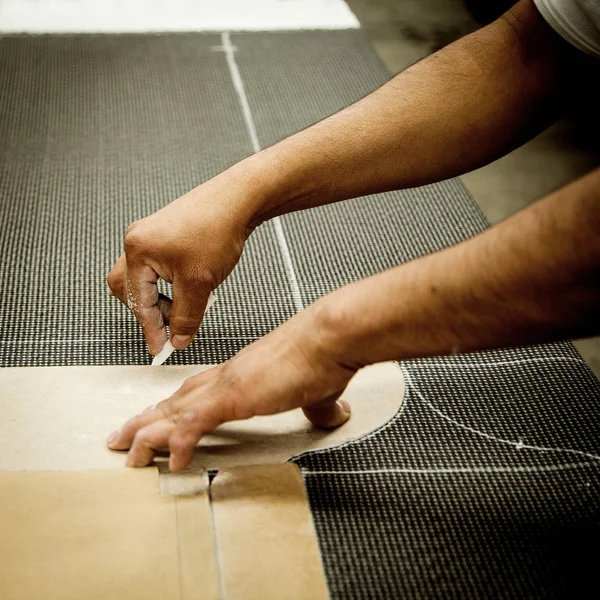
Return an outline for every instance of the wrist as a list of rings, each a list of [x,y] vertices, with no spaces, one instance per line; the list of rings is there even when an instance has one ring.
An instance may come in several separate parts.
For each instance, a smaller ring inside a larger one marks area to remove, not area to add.
[[[232,221],[250,231],[263,222],[259,217],[262,213],[272,194],[269,182],[269,166],[256,159],[258,155],[253,155],[236,164],[201,186],[200,189],[210,186],[216,187],[211,191],[214,197],[220,197],[222,207],[227,213],[220,217]]]
[[[373,363],[449,353],[459,346],[453,327],[443,326],[451,321],[443,294],[432,292],[431,276],[435,277],[433,265],[422,259],[378,274],[343,287],[320,299],[314,304],[323,346],[336,362],[358,369]]]
[[[329,192],[319,181],[319,169],[313,166],[310,149],[305,147],[300,135],[296,135],[245,159],[226,172],[242,179],[248,193],[249,225],[253,228],[276,216],[326,203]]]
[[[345,297],[346,287],[320,298],[306,310],[311,311],[320,350],[329,362],[353,370],[357,370],[372,362],[365,359],[364,352],[357,352],[357,348],[361,346],[365,332],[361,330],[361,320],[352,315],[355,311]]]

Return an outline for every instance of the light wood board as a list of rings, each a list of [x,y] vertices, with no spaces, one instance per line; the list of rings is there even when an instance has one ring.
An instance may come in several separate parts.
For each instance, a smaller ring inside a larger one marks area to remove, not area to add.
[[[189,377],[210,367],[206,366],[108,366],[90,367],[0,368],[0,470],[104,469],[123,467],[125,460],[123,453],[110,452],[105,445],[106,436],[148,406],[168,397]],[[202,440],[196,451],[193,467],[219,468],[247,464],[277,463],[307,451],[330,448],[364,436],[382,426],[397,414],[403,401],[405,388],[401,368],[395,363],[383,363],[364,368],[354,377],[343,396],[351,403],[353,410],[351,419],[339,429],[325,430],[313,427],[299,410],[223,425]]]
[[[195,599],[218,600],[219,593],[207,480],[205,490],[189,498],[160,494],[156,467],[137,470],[130,469],[75,471],[0,472],[0,562],[0,596],[5,600],[103,600],[111,598],[133,600]]]
[[[272,600],[325,600],[329,597],[314,527],[300,471],[295,464],[265,465],[235,468],[219,471],[211,486],[211,497],[223,596],[228,600],[247,600],[251,599]]]
[[[327,600],[328,592],[314,527],[300,471],[295,464],[283,464],[236,467],[220,471],[209,488],[206,473],[203,487],[190,496],[174,496],[160,492],[157,468],[68,471],[0,472],[0,529],[2,537],[0,548],[0,596],[4,600],[103,600],[107,598],[125,598],[129,600],[216,600],[220,598],[230,600]]]

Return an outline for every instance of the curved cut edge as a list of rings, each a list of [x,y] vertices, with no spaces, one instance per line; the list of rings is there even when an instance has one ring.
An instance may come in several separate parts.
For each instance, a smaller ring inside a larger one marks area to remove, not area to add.
[[[328,430],[315,427],[307,420],[300,409],[276,415],[256,417],[249,420],[224,424],[202,440],[197,448],[192,466],[216,469],[241,465],[282,462],[307,453],[325,451],[360,439],[380,429],[396,416],[402,406],[405,394],[405,383],[402,371],[397,363],[388,362],[369,366],[359,371],[351,381],[343,396],[352,406],[352,417],[338,429]]]

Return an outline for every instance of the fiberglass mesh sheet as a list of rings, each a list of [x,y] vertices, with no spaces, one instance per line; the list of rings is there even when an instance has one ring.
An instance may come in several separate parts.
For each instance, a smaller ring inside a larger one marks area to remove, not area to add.
[[[407,399],[401,411],[388,425],[367,438],[338,449],[301,457],[332,597],[493,597],[582,595],[594,575],[589,552],[599,535],[598,466],[599,384],[572,346],[566,343],[406,363]],[[0,37],[0,260],[1,366],[149,363],[142,335],[130,314],[106,293],[104,276],[121,251],[124,228],[250,153],[253,147],[223,51],[223,37],[217,34],[10,36]],[[448,246],[483,231],[487,223],[457,179],[417,189],[379,195],[283,217],[281,221],[303,305],[345,283]],[[231,38],[260,145],[266,146],[362,97],[388,78],[359,31],[231,34]],[[273,223],[267,223],[252,235],[241,263],[219,290],[220,300],[208,314],[197,342],[171,359],[176,363],[221,362],[292,315],[297,308]]]

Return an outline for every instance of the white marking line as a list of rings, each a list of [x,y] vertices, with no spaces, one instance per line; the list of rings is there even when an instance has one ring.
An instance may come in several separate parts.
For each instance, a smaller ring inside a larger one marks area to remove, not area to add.
[[[518,359],[506,361],[474,363],[432,363],[431,365],[423,364],[411,364],[411,368],[423,369],[438,368],[461,369],[507,366],[512,366],[521,364],[534,363],[561,362],[568,362],[582,365],[589,367],[585,360],[571,357],[550,357],[546,358],[538,357],[526,359]]]
[[[562,465],[552,465],[537,467],[526,466],[520,467],[470,467],[419,469],[382,469],[351,471],[322,471],[318,472],[302,471],[308,475],[333,474],[350,474],[409,473],[435,474],[442,473],[531,472],[554,471],[566,470],[586,466],[599,466],[600,457],[577,450],[561,448],[548,448],[524,444],[521,440],[516,442],[499,438],[467,426],[449,417],[437,409],[423,397],[412,381],[406,367],[402,365],[402,370],[405,377],[406,389],[405,398],[399,412],[380,428],[361,438],[344,443],[337,447],[305,452],[295,457],[297,459],[306,455],[321,454],[328,454],[348,446],[358,444],[381,433],[401,417],[409,402],[411,392],[441,417],[459,427],[491,440],[512,446],[517,450],[526,449],[582,455],[588,458],[592,458],[594,462],[571,463]],[[584,360],[567,357],[554,357],[549,359],[538,358],[524,359],[495,363],[480,363],[480,366],[494,366],[501,365],[512,366],[522,363],[554,361],[564,361],[587,365]],[[410,365],[425,368],[427,365]],[[448,365],[459,368],[464,365]],[[470,367],[478,366],[472,363]]]
[[[261,150],[255,125],[242,78],[235,57],[236,48],[232,45],[229,32],[221,32],[221,46],[214,49],[222,50],[225,54],[233,84],[239,99],[252,148],[255,153]],[[274,217],[272,221],[275,229],[276,236],[282,255],[283,261],[291,291],[293,301],[296,310],[301,311],[304,307],[287,240],[279,217]]]
[[[333,447],[314,450],[308,450],[294,457],[295,460],[306,456],[310,456],[320,454],[329,454],[345,448],[359,444],[372,438],[378,435],[393,425],[402,415],[409,403],[411,389],[407,385],[405,388],[405,395],[399,410],[385,423],[378,428],[359,438],[350,440]]]
[[[226,599],[225,585],[223,573],[223,561],[221,555],[222,550],[219,543],[219,537],[217,533],[217,529],[213,505],[212,488],[212,484],[209,483],[208,488],[209,503],[211,522],[211,533],[213,544],[219,589],[219,599]],[[208,472],[206,477],[209,477]]]
[[[0,340],[0,346],[5,345],[26,345],[31,344],[35,345],[54,344],[76,344],[124,342],[143,342],[144,338],[93,338],[91,339],[61,340],[51,339],[53,340]],[[257,337],[200,337],[196,340],[214,340],[218,341],[227,340],[257,340]]]
[[[277,239],[280,247],[285,268],[288,278],[295,308],[298,312],[302,311],[304,307],[299,286],[294,269],[290,252],[280,218],[277,216],[272,219]]]
[[[442,474],[461,474],[512,473],[531,473],[561,471],[585,467],[600,467],[597,462],[581,462],[561,465],[511,467],[469,467],[447,468],[427,468],[421,469],[409,468],[375,469],[343,471],[312,471],[302,470],[303,475],[309,476],[316,475],[354,475],[417,474],[433,475]]]
[[[175,524],[177,544],[177,558],[178,580],[179,596],[180,600],[183,600],[184,596],[183,580],[182,567],[182,555],[180,539],[180,528],[178,510],[178,500],[177,496],[174,496],[175,520]]]
[[[499,443],[511,446],[517,450],[525,449],[537,451],[544,453],[548,452],[557,453],[561,453],[580,456],[596,461],[600,461],[600,456],[575,449],[546,447],[526,444],[521,441],[516,442],[511,440],[504,439],[473,428],[456,420],[442,412],[423,396],[413,382],[407,369],[403,368],[406,384],[425,405],[432,411],[440,417],[456,426],[486,439]]]

